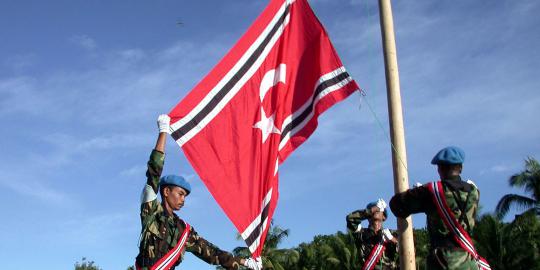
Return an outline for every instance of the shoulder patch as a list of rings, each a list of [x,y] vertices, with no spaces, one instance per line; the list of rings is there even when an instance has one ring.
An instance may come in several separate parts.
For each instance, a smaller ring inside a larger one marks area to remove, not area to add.
[[[478,188],[474,182],[471,180],[469,179],[465,181],[467,182],[467,183],[473,186],[477,189],[478,189]]]
[[[146,184],[142,192],[141,197],[141,204],[143,204],[157,199],[157,195],[154,191],[152,187],[150,185]]]

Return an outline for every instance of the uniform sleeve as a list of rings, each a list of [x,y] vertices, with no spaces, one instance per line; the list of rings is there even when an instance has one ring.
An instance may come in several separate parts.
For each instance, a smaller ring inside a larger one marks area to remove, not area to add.
[[[157,197],[159,181],[163,169],[164,161],[164,153],[156,150],[153,150],[148,161],[146,174],[147,180],[144,188],[141,195],[141,218],[143,222],[147,217],[152,215],[158,208],[159,204]]]
[[[386,246],[385,250],[385,254],[388,258],[390,263],[397,266],[399,265],[399,261],[398,244],[395,243],[391,241],[390,241],[384,246]]]
[[[358,226],[361,222],[362,221],[368,219],[372,214],[370,209],[366,209],[362,210],[357,210],[351,213],[346,216],[347,227],[351,232],[355,232],[357,230]]]
[[[433,205],[431,202],[431,197],[429,189],[425,185],[420,187],[414,188],[401,193],[399,193],[393,196],[390,201],[390,208],[394,215],[400,218],[405,218],[412,214],[423,212],[425,213],[430,211]]]
[[[222,250],[203,238],[199,236],[195,230],[192,227],[190,234],[186,244],[186,251],[190,252],[202,260],[210,264],[216,265],[220,265],[228,270],[236,270],[240,268],[240,262],[241,258],[235,257],[230,253]]]

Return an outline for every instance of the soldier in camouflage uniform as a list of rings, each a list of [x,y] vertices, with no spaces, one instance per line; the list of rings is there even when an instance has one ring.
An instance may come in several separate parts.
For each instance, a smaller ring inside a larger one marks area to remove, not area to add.
[[[347,226],[348,230],[352,232],[359,255],[361,264],[365,267],[369,257],[377,244],[384,243],[385,248],[379,260],[372,269],[381,270],[388,270],[399,269],[398,258],[398,249],[397,240],[389,229],[383,229],[382,223],[386,220],[388,213],[386,209],[386,204],[383,199],[380,199],[376,202],[372,202],[367,205],[365,209],[357,210],[351,213],[346,216]],[[361,222],[367,219],[369,222],[368,228],[362,228]]]
[[[390,207],[392,211],[397,217],[405,218],[411,214],[423,212],[427,215],[427,228],[430,239],[430,251],[427,258],[427,269],[464,269],[478,269],[476,262],[470,254],[460,247],[443,222],[437,211],[437,209],[427,185],[418,185],[417,187],[395,195],[390,201]],[[464,160],[464,152],[460,149],[456,147],[447,147],[438,152],[433,159],[431,163],[437,165],[438,171],[442,184],[445,197],[449,207],[460,224],[467,232],[470,235],[475,225],[475,218],[478,206],[479,198],[479,191],[471,180],[463,181],[460,176],[462,169],[462,164]]]
[[[167,136],[170,129],[169,125],[170,119],[167,115],[161,115],[158,119],[158,126],[160,131],[155,148],[151,153],[146,174],[147,180],[141,199],[141,217],[142,227],[139,246],[139,253],[136,259],[136,268],[142,270],[147,270],[153,266],[176,246],[187,225],[187,224],[174,213],[182,207],[186,198],[192,190],[189,184],[182,176],[169,175],[160,178],[164,163],[164,152]],[[250,258],[246,259],[235,257],[231,254],[220,249],[198,235],[196,231],[190,226],[185,245],[180,255],[175,262],[171,262],[171,266],[163,269],[174,269],[181,261],[186,250],[209,264],[220,265],[226,269],[240,269],[241,265],[257,270],[262,268],[261,261]],[[161,196],[161,204],[157,199],[158,189]]]

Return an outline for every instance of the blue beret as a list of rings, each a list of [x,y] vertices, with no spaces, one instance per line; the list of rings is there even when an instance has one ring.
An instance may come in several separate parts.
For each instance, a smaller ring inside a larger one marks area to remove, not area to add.
[[[465,158],[465,154],[463,150],[459,148],[454,146],[450,146],[443,149],[438,152],[433,158],[431,162],[431,164],[438,165],[448,165],[461,164],[463,163]]]
[[[377,206],[377,202],[375,201],[373,202],[371,202],[367,204],[366,209],[371,209],[372,207]],[[386,208],[385,207],[383,214],[386,217],[388,217],[388,212]]]
[[[160,186],[167,185],[172,185],[180,187],[186,190],[187,194],[190,194],[191,190],[191,188],[190,184],[186,181],[184,177],[175,175],[167,175],[162,177],[161,176],[159,184]]]

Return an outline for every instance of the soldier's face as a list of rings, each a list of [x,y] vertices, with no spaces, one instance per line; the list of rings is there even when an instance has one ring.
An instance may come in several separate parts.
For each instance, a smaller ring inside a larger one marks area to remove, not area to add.
[[[176,211],[183,207],[187,193],[184,189],[177,186],[173,186],[169,187],[164,188],[164,195],[166,203],[168,204],[170,208]]]
[[[381,212],[375,212],[372,217],[369,221],[369,226],[376,232],[380,231],[382,228],[382,227],[384,220],[384,214]]]

